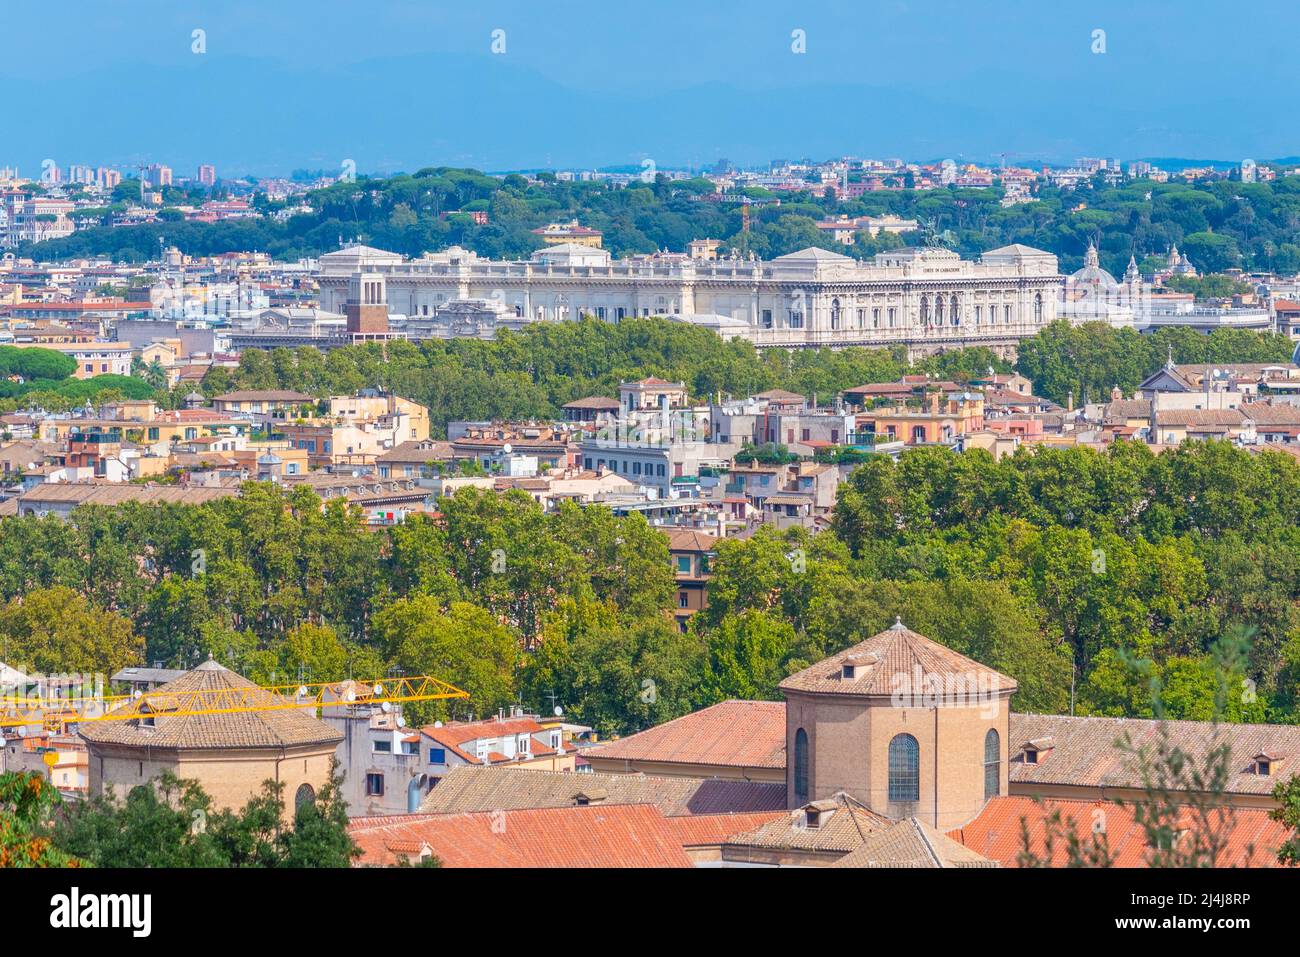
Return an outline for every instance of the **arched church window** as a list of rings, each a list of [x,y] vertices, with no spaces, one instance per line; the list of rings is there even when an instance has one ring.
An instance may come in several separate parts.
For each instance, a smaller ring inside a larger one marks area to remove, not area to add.
[[[796,804],[801,805],[807,803],[809,795],[808,784],[808,739],[805,730],[801,728],[796,731],[795,741],[794,796]]]
[[[914,802],[919,800],[919,745],[916,739],[909,734],[904,733],[895,736],[890,742],[888,750],[888,797],[891,802]]]
[[[985,800],[1000,795],[1000,736],[996,729],[989,729],[985,737],[984,752]]]

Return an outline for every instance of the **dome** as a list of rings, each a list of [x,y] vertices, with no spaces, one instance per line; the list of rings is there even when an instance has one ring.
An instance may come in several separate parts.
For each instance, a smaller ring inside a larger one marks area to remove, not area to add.
[[[1085,295],[1102,295],[1118,291],[1119,284],[1114,277],[1100,266],[1097,251],[1095,245],[1089,245],[1085,266],[1071,275],[1068,280],[1070,285],[1078,289]]]

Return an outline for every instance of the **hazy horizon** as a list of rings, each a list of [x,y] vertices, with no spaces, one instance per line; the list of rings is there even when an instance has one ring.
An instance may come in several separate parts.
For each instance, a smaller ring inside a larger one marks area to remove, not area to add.
[[[1009,163],[1067,162],[1081,155],[1239,162],[1300,155],[1300,136],[1289,132],[1295,97],[1287,75],[1291,29],[1300,25],[1300,7],[1266,0],[1251,7],[1258,28],[1236,30],[1220,6],[1204,2],[1127,4],[1104,0],[1085,10],[1049,10],[1027,0],[992,3],[825,2],[803,10],[768,1],[709,7],[669,0],[647,7],[594,8],[567,0],[543,6],[512,1],[466,10],[407,0],[362,5],[334,0],[287,0],[269,7],[240,0],[209,11],[203,3],[138,0],[127,15],[103,6],[62,14],[53,26],[40,8],[11,8],[6,25],[15,39],[0,70],[11,103],[25,104],[21,134],[0,140],[0,163],[35,175],[43,161],[121,166],[162,161],[186,176],[201,162],[215,163],[221,176],[287,175],[296,168],[336,170],[349,158],[360,172],[385,173],[436,165],[471,166],[491,171],[655,165],[665,168],[707,167],[720,158],[751,167],[779,158],[857,156]],[[806,53],[791,52],[799,30]],[[200,29],[204,53],[192,52]]]

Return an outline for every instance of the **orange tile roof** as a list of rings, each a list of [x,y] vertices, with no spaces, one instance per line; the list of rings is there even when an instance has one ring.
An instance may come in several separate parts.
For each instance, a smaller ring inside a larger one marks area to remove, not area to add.
[[[592,806],[353,819],[348,832],[362,850],[361,865],[394,865],[403,856],[416,857],[425,845],[444,867],[605,868],[679,868],[692,866],[675,831],[655,806],[643,805]]]
[[[782,811],[677,816],[666,818],[669,826],[683,847],[718,845],[725,843],[733,836],[761,827],[774,821],[789,818],[789,811]]]
[[[1104,827],[1106,843],[1117,867],[1147,867],[1150,848],[1143,827],[1135,821],[1133,807],[1110,802],[1078,800],[1046,800],[1039,802],[1028,796],[1002,796],[991,799],[977,817],[963,827],[949,831],[947,835],[985,857],[1013,867],[1019,865],[1018,857],[1023,849],[1022,820],[1029,829],[1031,851],[1039,856],[1045,854],[1044,837],[1050,815],[1059,810],[1064,834],[1056,836],[1051,863],[1058,866],[1067,863],[1066,838],[1073,833],[1085,838],[1096,827]],[[1220,824],[1227,832],[1226,848],[1215,866],[1278,867],[1275,850],[1287,838],[1287,828],[1269,819],[1267,808],[1235,808]],[[1192,810],[1185,808],[1182,822],[1189,828],[1195,827]]]
[[[635,734],[586,750],[583,755],[589,759],[608,759],[780,769],[785,768],[785,702],[728,700]]]
[[[697,530],[684,528],[677,529],[669,528],[659,529],[667,536],[670,551],[710,552],[716,549],[719,540],[717,536],[705,533]]]
[[[897,680],[901,675],[907,678],[913,695],[923,695],[930,675],[944,680],[952,675],[966,680],[967,694],[975,695],[982,691],[1009,693],[1018,686],[1013,679],[897,623],[884,631],[788,677],[779,686],[781,690],[847,695],[892,695],[899,690]],[[844,661],[852,657],[864,665],[855,679],[842,678]],[[938,687],[945,688],[951,686],[945,681]]]

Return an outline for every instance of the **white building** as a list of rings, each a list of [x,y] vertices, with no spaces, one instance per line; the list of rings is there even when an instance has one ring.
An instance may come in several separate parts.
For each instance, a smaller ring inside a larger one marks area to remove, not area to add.
[[[889,251],[867,263],[814,247],[766,261],[734,259],[697,261],[678,255],[614,259],[604,250],[564,243],[541,250],[525,261],[490,261],[458,247],[407,261],[398,255],[358,245],[319,257],[320,308],[342,312],[352,276],[361,271],[383,277],[390,312],[413,318],[436,315],[449,301],[497,299],[522,320],[568,321],[586,314],[608,321],[651,316],[723,316],[743,325],[745,337],[760,347],[878,346],[899,344],[918,354],[969,345],[986,345],[1006,352],[1054,319],[1062,282],[1055,255],[1019,244],[985,252],[978,261],[963,260],[952,250],[932,247]]]

